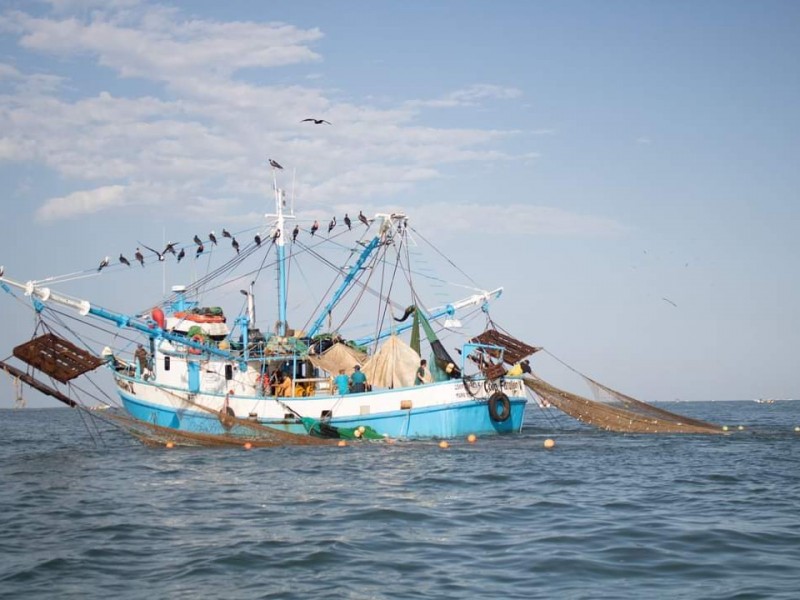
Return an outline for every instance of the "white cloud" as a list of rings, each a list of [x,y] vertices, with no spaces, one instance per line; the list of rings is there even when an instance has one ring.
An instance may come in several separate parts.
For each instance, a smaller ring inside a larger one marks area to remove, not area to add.
[[[345,201],[383,200],[439,176],[442,165],[486,161],[530,160],[536,153],[509,154],[496,145],[525,131],[432,128],[415,125],[418,110],[425,106],[473,106],[492,100],[514,100],[522,94],[517,88],[478,84],[455,91],[438,100],[409,102],[383,108],[340,100],[341,92],[299,85],[269,83],[268,70],[258,83],[234,79],[238,69],[318,62],[322,59],[310,46],[323,38],[319,29],[303,29],[280,23],[226,22],[186,18],[176,9],[127,2],[122,10],[89,0],[53,1],[58,13],[37,17],[21,12],[7,12],[0,20],[0,28],[17,34],[21,47],[46,56],[86,56],[121,76],[149,79],[148,95],[130,96],[101,92],[80,96],[53,62],[54,73],[25,74],[13,66],[0,64],[0,76],[14,79],[14,93],[0,96],[0,160],[34,159],[87,189],[44,202],[36,218],[52,222],[119,207],[154,206],[163,215],[180,211],[183,218],[205,219],[245,207],[259,206],[270,194],[271,183],[265,162],[269,155],[279,160],[291,173],[295,164],[302,167],[290,184],[309,212]],[[332,127],[311,127],[299,121],[312,115],[334,122]],[[566,217],[548,221],[558,230],[568,230]],[[477,213],[471,225],[480,226],[483,213]],[[582,229],[573,223],[574,231],[588,231],[588,220]],[[84,10],[77,18],[68,11]]]
[[[576,214],[557,208],[519,204],[495,205],[473,204],[461,204],[456,211],[451,204],[438,202],[419,207],[415,210],[415,220],[437,223],[437,232],[456,234],[469,232],[479,223],[482,230],[511,235],[599,236],[613,236],[623,234],[627,229],[624,225],[612,219],[590,215]]]
[[[484,100],[505,100],[514,99],[519,97],[523,94],[519,89],[489,84],[477,84],[467,88],[454,91],[439,99],[427,100],[414,100],[409,102],[410,105],[417,106],[439,108],[448,108],[480,105]]]
[[[66,196],[48,200],[36,213],[36,219],[43,221],[52,221],[95,213],[99,211],[122,206],[125,202],[126,187],[119,185],[114,185],[74,192]]]

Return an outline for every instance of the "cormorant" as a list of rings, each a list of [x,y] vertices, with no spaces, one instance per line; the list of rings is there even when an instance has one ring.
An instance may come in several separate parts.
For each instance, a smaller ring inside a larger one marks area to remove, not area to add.
[[[145,266],[144,261],[144,257],[139,248],[137,247],[135,254],[135,258],[141,265],[143,267]]]
[[[128,259],[121,254],[120,254],[119,258],[119,262],[122,264],[126,264],[129,268],[131,265]]]
[[[209,235],[209,240],[214,244],[212,245],[217,245],[217,239],[215,235],[215,232],[212,230]]]
[[[110,259],[107,255],[100,263],[98,268],[97,270],[98,272],[102,270],[103,268],[108,266],[110,262]]]
[[[365,215],[363,215],[363,213],[360,209],[358,217],[360,222],[361,222],[366,225],[364,226],[369,226],[369,221]]]
[[[282,170],[283,168],[278,162],[270,158],[268,159],[269,163],[273,168]]]
[[[227,238],[231,238],[232,237],[230,233],[224,227],[222,231],[222,236]]]
[[[231,242],[232,247],[236,250],[237,255],[238,255],[240,251],[239,248],[239,244],[235,238],[232,238],[232,244]]]
[[[185,256],[185,249],[182,248],[178,254],[177,255],[177,262],[179,263]]]
[[[351,230],[351,220],[346,212],[344,219],[344,221],[348,228],[348,230]]]
[[[195,258],[198,258],[204,251],[204,247],[202,243],[200,244],[199,244],[196,251]]]
[[[296,239],[300,232],[299,225],[296,225],[292,233],[292,241],[293,243],[297,240]]]
[[[310,231],[312,236],[314,236],[316,232],[319,228],[319,224],[317,220],[315,220],[311,227]]]
[[[336,225],[336,217],[334,216],[332,220],[330,222],[328,226],[328,234],[330,234],[330,233]]]

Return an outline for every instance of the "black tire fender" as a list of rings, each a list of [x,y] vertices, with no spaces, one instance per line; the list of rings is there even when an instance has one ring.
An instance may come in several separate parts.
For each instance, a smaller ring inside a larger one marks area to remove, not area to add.
[[[511,404],[507,395],[501,391],[497,391],[491,395],[488,401],[488,409],[490,418],[496,422],[504,422],[509,419],[511,412]]]

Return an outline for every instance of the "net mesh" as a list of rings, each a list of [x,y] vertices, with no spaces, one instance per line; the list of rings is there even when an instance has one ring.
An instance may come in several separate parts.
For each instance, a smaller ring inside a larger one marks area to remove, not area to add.
[[[667,411],[627,396],[591,380],[588,380],[601,392],[616,403],[598,402],[558,388],[536,377],[526,376],[524,381],[529,390],[546,402],[572,417],[586,424],[609,431],[628,433],[693,433],[700,434],[723,433],[722,428],[716,425],[690,418]]]

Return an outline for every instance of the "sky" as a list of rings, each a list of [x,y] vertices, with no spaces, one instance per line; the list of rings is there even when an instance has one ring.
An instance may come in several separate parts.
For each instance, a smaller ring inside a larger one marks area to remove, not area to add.
[[[0,261],[9,277],[24,281],[92,269],[105,255],[131,254],[140,243],[191,239],[192,233],[251,226],[268,209],[272,183],[267,156],[287,167],[299,217],[308,219],[400,209],[485,289],[505,288],[490,313],[497,323],[517,337],[547,350],[534,356],[534,371],[557,384],[572,383],[559,360],[615,389],[649,401],[800,398],[800,236],[800,3],[791,0],[625,1],[394,1],[148,2],[133,0],[0,1],[0,183],[3,189]],[[158,301],[166,281],[163,270],[151,269],[112,272],[66,284],[58,289],[131,311]],[[1,296],[0,356],[32,335],[33,317],[5,294]],[[190,276],[173,267],[168,285]],[[306,117],[324,118],[333,125],[300,123]],[[52,401],[31,396],[30,405],[51,406]]]

